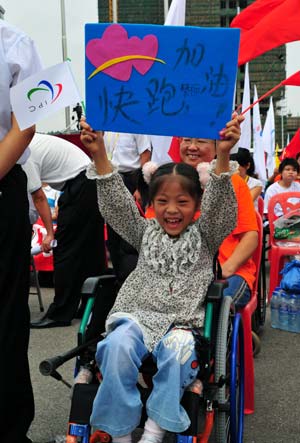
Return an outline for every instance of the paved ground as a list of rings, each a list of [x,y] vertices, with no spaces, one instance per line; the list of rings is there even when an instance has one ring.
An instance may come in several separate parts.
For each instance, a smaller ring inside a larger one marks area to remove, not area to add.
[[[262,338],[262,350],[255,360],[256,382],[256,410],[254,415],[245,417],[245,432],[244,443],[300,443],[300,335],[271,329],[268,315]],[[52,440],[61,443],[65,442],[61,436],[65,435],[70,405],[70,393],[69,389],[52,378],[40,375],[38,368],[40,361],[47,357],[58,354],[76,345],[76,334],[80,320],[76,320],[71,327],[40,330],[32,330],[30,344],[30,361],[36,408],[36,416],[30,431],[30,436],[35,443],[44,443]],[[36,295],[30,295],[30,304],[32,319],[39,318],[40,314]],[[68,381],[72,383],[73,361],[63,366],[61,373]],[[45,307],[52,301],[53,289],[42,289]]]

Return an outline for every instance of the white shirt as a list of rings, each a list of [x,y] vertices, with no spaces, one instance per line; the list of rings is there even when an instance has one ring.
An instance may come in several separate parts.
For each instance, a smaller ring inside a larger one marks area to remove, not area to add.
[[[32,225],[35,223],[39,216],[39,214],[34,204],[32,197],[30,193],[28,193],[29,209],[29,216],[30,224]]]
[[[263,188],[263,184],[262,184],[261,180],[258,179],[253,177],[249,176],[247,183],[248,186],[250,190],[256,187],[260,187]],[[255,209],[257,209],[257,197],[254,202]]]
[[[53,188],[57,190],[61,190],[66,181],[77,176],[80,172],[84,171],[91,161],[89,157],[78,147],[72,143],[62,138],[51,135],[36,133],[33,138],[29,146],[31,153],[29,158],[23,166],[23,168],[26,173],[28,180],[27,188],[31,194],[42,187],[42,182],[48,183]]]
[[[105,132],[104,137],[104,141],[107,153],[113,164],[117,167],[119,172],[129,172],[141,168],[140,155],[147,150],[151,151],[151,147],[150,136],[139,134]]]
[[[0,20],[0,92],[1,96],[0,103],[0,139],[1,141],[11,128],[11,115],[10,88],[26,78],[42,69],[41,62],[34,43],[27,35],[7,23],[3,20]]]
[[[264,213],[268,213],[268,206],[270,198],[275,195],[279,193],[292,192],[300,192],[300,183],[293,181],[289,188],[283,187],[278,183],[280,182],[276,182],[268,187],[264,198]],[[281,209],[280,205],[276,205],[274,209],[275,216],[279,216],[283,215],[282,209]],[[298,199],[291,199],[290,198],[291,202],[297,203]]]
[[[151,161],[159,165],[165,164],[173,161],[171,157],[169,156],[168,152],[170,148],[172,140],[172,136],[151,135],[150,138],[152,146],[152,150]]]
[[[247,182],[247,184],[250,190],[256,187],[263,187],[262,181],[256,178],[249,176],[249,178]]]

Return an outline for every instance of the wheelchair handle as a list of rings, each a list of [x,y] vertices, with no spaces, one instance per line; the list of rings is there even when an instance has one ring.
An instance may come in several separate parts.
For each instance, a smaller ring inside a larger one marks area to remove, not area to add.
[[[40,373],[45,376],[53,376],[57,368],[64,364],[66,362],[79,355],[89,347],[97,343],[103,338],[102,334],[101,334],[85,343],[72,349],[61,355],[56,356],[42,361],[39,366]]]
[[[50,358],[45,360],[40,363],[39,368],[41,374],[45,376],[55,375],[56,369],[57,368],[63,364],[66,360],[61,356],[55,356],[57,357]]]

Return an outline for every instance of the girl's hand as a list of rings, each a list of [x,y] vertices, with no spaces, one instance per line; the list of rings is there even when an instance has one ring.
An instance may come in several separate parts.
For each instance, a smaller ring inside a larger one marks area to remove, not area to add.
[[[80,121],[81,131],[80,139],[83,144],[87,150],[91,153],[91,155],[97,154],[100,150],[105,149],[103,138],[103,133],[100,131],[94,131],[88,123],[86,122],[85,117],[82,117]]]
[[[85,147],[90,153],[94,161],[95,166],[98,174],[100,175],[104,175],[112,172],[112,166],[108,160],[105,148],[103,137],[103,132],[99,131],[94,131],[88,123],[86,122],[84,117],[80,120],[81,129],[82,127],[80,138],[81,141]]]
[[[239,115],[235,112],[232,116],[232,120],[227,123],[225,128],[220,131],[220,140],[217,141],[217,151],[220,153],[229,153],[230,151],[240,138],[241,133],[240,124],[244,121],[245,117],[241,115]]]

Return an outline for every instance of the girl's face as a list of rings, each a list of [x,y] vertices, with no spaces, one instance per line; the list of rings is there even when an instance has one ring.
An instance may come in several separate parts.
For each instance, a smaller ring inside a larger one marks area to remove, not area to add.
[[[249,163],[245,166],[239,165],[239,172],[241,177],[244,178],[245,178],[247,174],[247,170],[249,169],[250,165],[250,163]]]
[[[171,176],[164,181],[153,199],[153,206],[156,216],[158,222],[167,234],[173,237],[181,234],[193,220],[194,215],[197,208],[195,199],[184,189],[177,176]]]

